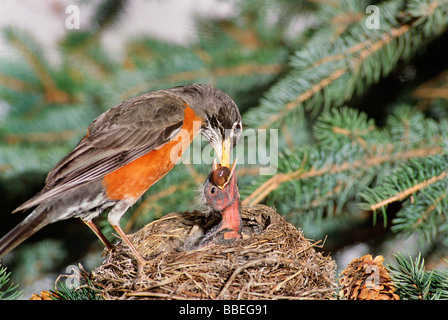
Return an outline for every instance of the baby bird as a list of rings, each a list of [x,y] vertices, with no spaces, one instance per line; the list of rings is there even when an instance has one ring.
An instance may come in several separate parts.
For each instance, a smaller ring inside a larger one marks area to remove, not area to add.
[[[214,162],[213,169],[205,181],[203,188],[203,198],[205,203],[211,211],[220,216],[219,222],[207,231],[200,245],[205,245],[211,242],[218,244],[227,244],[241,238],[241,229],[242,223],[240,211],[240,198],[237,183],[237,177],[235,172],[236,160],[230,169],[224,166],[221,166]]]

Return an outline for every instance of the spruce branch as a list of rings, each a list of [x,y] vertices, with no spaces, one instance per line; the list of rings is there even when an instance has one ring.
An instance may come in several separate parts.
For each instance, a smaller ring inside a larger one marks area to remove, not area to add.
[[[305,48],[296,52],[290,62],[291,70],[288,75],[271,88],[259,105],[245,114],[245,124],[255,128],[269,128],[275,126],[291,117],[298,108],[302,108],[315,114],[332,106],[336,106],[361,93],[370,85],[377,82],[392,71],[399,61],[406,61],[415,55],[421,47],[426,45],[429,41],[443,32],[448,26],[448,19],[443,20],[447,15],[448,6],[445,2],[439,3],[430,10],[424,6],[418,10],[400,11],[399,7],[407,7],[404,1],[388,1],[380,4],[379,10],[384,17],[381,21],[382,27],[378,30],[367,30],[362,19],[333,42],[312,44]]]
[[[341,68],[334,71],[326,77],[322,79],[316,83],[311,83],[309,88],[302,93],[298,95],[295,99],[289,102],[276,113],[271,115],[266,121],[261,123],[262,124],[257,127],[261,129],[266,129],[272,127],[274,123],[288,116],[289,113],[300,105],[314,97],[317,94],[334,82],[336,80],[340,78],[347,73],[348,70],[345,68]]]
[[[396,265],[391,265],[387,266],[390,272],[393,282],[396,287],[396,293],[404,300],[427,300],[448,299],[448,273],[436,270],[429,271],[425,270],[425,265],[424,260],[420,254],[413,260],[411,256],[405,257],[401,254],[395,255]]]
[[[421,190],[422,189],[427,187],[435,183],[444,179],[448,176],[448,172],[443,172],[439,175],[430,178],[414,185],[402,191],[398,192],[392,196],[388,198],[374,204],[370,205],[369,209],[372,211],[375,211],[394,202],[400,201]]]
[[[419,159],[411,159],[410,161],[402,163],[398,168],[382,181],[382,184],[374,188],[368,188],[362,193],[362,197],[369,203],[368,209],[374,211],[385,207],[394,202],[401,201],[409,197],[438,182],[445,180],[448,176],[448,154],[435,154]]]
[[[442,212],[448,207],[448,203],[442,195],[443,185],[448,182],[443,163],[447,162],[444,145],[444,138],[448,132],[445,121],[436,122],[410,107],[400,106],[386,120],[386,127],[380,128],[363,113],[349,108],[331,109],[320,116],[312,128],[316,142],[312,144],[284,150],[279,159],[277,174],[267,177],[259,177],[241,189],[242,205],[253,205],[261,202],[275,206],[278,210],[292,219],[297,219],[304,214],[315,218],[325,215],[346,214],[347,205],[356,203],[358,208],[371,212],[375,221],[380,206],[397,201],[404,201],[411,198],[415,200],[415,206],[408,202],[404,203],[410,212],[401,210],[393,223],[393,231],[410,233],[416,230],[428,240],[438,232],[445,235],[446,217]],[[410,165],[416,166],[414,170],[408,169]],[[383,214],[386,219],[385,208]]]
[[[339,164],[333,164],[320,168],[315,167],[306,161],[306,155],[304,158],[303,168],[307,163],[308,171],[301,168],[289,173],[278,173],[274,175],[261,185],[247,197],[242,202],[243,205],[253,205],[259,203],[264,200],[267,195],[275,190],[283,184],[295,180],[300,180],[351,171],[353,170],[360,169],[367,171],[371,168],[387,163],[393,163],[405,161],[417,157],[423,157],[432,155],[440,152],[444,149],[441,147],[423,147],[404,151],[380,155],[376,154],[370,157],[368,156],[352,162],[346,162]],[[393,145],[386,149],[392,151],[393,149]]]
[[[199,79],[208,79],[207,83],[215,82],[217,78],[231,77],[235,76],[240,77],[262,75],[275,75],[279,74],[283,71],[284,67],[282,64],[277,63],[260,65],[256,64],[245,64],[228,67],[206,67],[194,70],[177,72],[155,80],[150,80],[146,82],[139,83],[134,86],[130,87],[120,94],[123,100],[125,97],[134,96],[140,93],[150,87],[155,87],[159,82],[175,84],[176,83],[190,83],[198,82]]]
[[[419,159],[413,159],[403,163],[383,180],[381,184],[373,188],[367,188],[360,194],[367,203],[361,207],[376,212],[381,209],[385,217],[386,213],[386,207],[392,203],[397,202],[402,202],[402,207],[398,212],[396,217],[392,222],[392,230],[397,233],[410,234],[417,232],[420,236],[422,240],[429,242],[433,237],[446,235],[446,226],[448,218],[445,212],[448,208],[448,202],[446,198],[446,189],[448,186],[448,168],[446,164],[448,157],[447,153],[441,153]]]
[[[442,240],[446,244],[445,236],[447,232],[446,228],[448,219],[447,213],[448,203],[446,196],[446,192],[448,181],[444,180],[429,187],[418,194],[412,196],[404,202],[403,207],[392,221],[392,231],[406,235],[417,233],[420,237],[423,243],[429,243],[438,238]]]

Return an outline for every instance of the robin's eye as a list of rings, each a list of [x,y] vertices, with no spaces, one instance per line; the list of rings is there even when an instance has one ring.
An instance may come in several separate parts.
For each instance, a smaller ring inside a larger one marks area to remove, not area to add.
[[[216,191],[216,187],[212,187],[210,191],[211,194],[214,194]]]
[[[237,123],[234,128],[234,134],[238,134],[242,131],[241,130],[242,127],[240,123]]]

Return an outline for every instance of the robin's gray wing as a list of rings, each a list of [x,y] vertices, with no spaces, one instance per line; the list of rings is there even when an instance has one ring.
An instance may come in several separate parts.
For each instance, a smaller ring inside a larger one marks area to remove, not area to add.
[[[94,120],[88,128],[86,135],[71,152],[62,159],[49,173],[46,179],[46,185],[40,193],[17,208],[14,212],[33,207],[66,191],[103,177],[108,174],[172,140],[183,125],[185,102],[180,98],[164,93],[153,92],[128,100],[110,109]]]

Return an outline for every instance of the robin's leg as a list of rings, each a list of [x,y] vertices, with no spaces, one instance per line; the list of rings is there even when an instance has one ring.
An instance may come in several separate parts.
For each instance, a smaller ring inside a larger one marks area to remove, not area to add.
[[[139,263],[139,270],[142,265],[147,264],[147,261],[137,250],[131,241],[127,236],[120,226],[119,221],[122,215],[126,212],[130,205],[124,201],[122,202],[118,202],[112,210],[108,213],[108,220],[111,225],[118,234],[122,240],[126,243]]]
[[[128,245],[135,257],[139,263],[139,264],[143,265],[147,263],[147,261],[137,250],[131,241],[127,236],[125,233],[117,223],[117,225],[111,224],[111,225],[117,232],[122,240]]]
[[[105,246],[108,250],[112,250],[114,247],[110,242],[98,228],[93,222],[92,220],[86,221],[82,220],[97,236]]]

